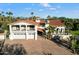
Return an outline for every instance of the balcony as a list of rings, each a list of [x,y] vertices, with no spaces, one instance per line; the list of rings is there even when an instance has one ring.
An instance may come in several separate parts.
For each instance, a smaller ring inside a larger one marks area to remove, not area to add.
[[[11,32],[15,35],[26,35],[26,31],[13,31]],[[35,32],[35,30],[28,30],[27,33],[29,35],[33,35]]]

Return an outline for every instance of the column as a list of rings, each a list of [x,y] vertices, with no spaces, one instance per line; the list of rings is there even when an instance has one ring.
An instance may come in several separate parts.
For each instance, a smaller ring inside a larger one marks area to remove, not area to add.
[[[26,26],[26,38],[28,41],[28,37],[27,28],[27,24]]]
[[[63,26],[62,31],[63,36],[65,33],[65,28]]]
[[[35,40],[37,40],[37,26],[35,24]]]
[[[10,31],[9,39],[13,40],[13,38],[12,27],[11,26],[13,25],[9,25],[9,30],[10,28],[9,33]]]
[[[10,33],[12,33],[12,30],[11,25],[9,25]]]
[[[21,32],[21,25],[19,25],[20,30]]]

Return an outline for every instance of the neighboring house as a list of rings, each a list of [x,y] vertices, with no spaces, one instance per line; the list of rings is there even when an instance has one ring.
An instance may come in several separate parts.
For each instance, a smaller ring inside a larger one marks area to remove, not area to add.
[[[37,40],[37,23],[33,22],[35,21],[29,20],[19,20],[14,22],[10,24],[9,23],[9,28],[10,32],[9,39],[13,40],[14,39],[24,39],[28,40],[29,39],[33,39]]]
[[[60,20],[50,20],[49,19],[48,24],[55,28],[54,31],[53,35],[54,34],[65,34],[65,27],[64,23]]]
[[[39,28],[44,29],[45,27],[45,20],[42,20],[38,19],[40,20],[36,20],[34,21],[38,24]]]
[[[62,39],[67,41],[71,38],[69,37],[73,35],[69,34],[66,34],[66,28],[64,24],[65,23],[60,20],[49,20],[48,23],[48,27],[50,25],[56,29],[51,29],[55,31],[52,33],[52,38],[55,36],[59,36],[61,40]]]

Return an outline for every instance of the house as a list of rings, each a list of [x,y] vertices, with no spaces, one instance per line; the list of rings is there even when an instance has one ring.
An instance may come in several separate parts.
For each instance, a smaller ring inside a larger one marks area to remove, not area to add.
[[[65,40],[66,41],[70,40],[70,36],[73,36],[69,33],[70,34],[66,34],[66,28],[63,21],[59,20],[48,20],[47,24],[45,25],[48,26],[50,25],[55,28],[51,30],[55,30],[54,31],[52,34],[52,38],[56,37],[54,36],[59,36],[61,40]],[[48,33],[48,30],[47,31]]]
[[[19,20],[14,22],[10,24],[9,25],[9,29],[10,33],[9,38],[10,40],[19,39],[24,39],[28,40],[29,39],[33,39],[37,40],[37,23],[31,20]]]
[[[38,19],[34,21],[38,24],[39,28],[44,29],[45,27],[45,20],[41,19],[38,20]]]
[[[60,20],[48,20],[48,24],[55,28],[54,31],[53,35],[54,34],[65,34],[65,29],[64,22],[63,22]]]

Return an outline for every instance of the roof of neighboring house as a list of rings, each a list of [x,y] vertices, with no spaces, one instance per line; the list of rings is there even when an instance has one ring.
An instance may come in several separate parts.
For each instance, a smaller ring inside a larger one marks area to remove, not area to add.
[[[10,24],[20,23],[21,22],[28,23],[36,25],[38,24],[33,20],[29,19],[23,20],[21,20],[20,19]]]
[[[41,25],[43,23],[45,23],[45,20],[40,20]]]
[[[63,26],[65,24],[60,20],[49,20],[49,24],[53,26]]]
[[[44,29],[38,28],[37,27],[37,31],[44,32]]]

